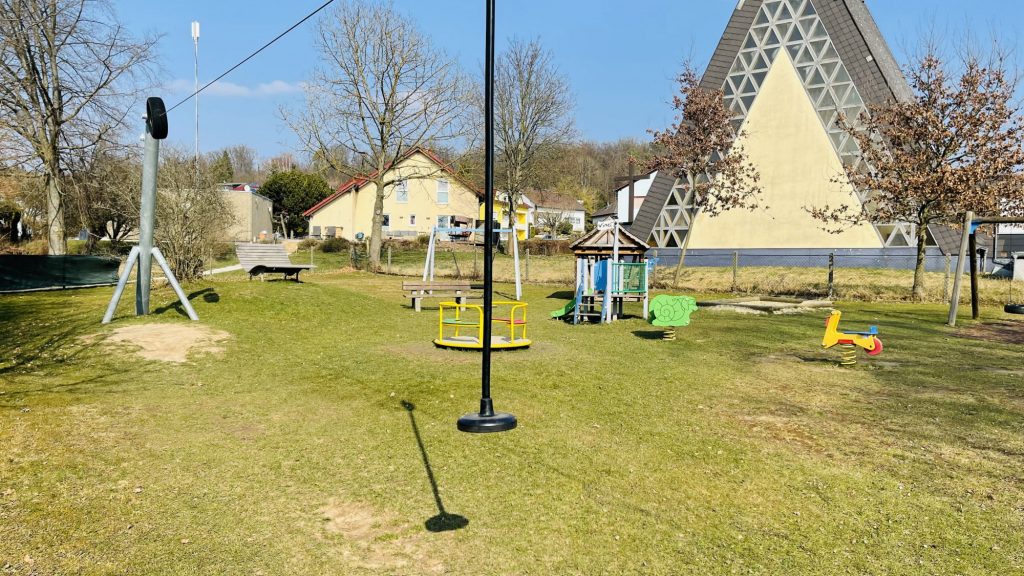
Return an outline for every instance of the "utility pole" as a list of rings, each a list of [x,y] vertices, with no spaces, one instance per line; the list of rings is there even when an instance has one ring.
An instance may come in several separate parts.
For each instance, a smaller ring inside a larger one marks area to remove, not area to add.
[[[195,163],[198,170],[200,155],[199,132],[199,52],[200,23],[197,21],[192,21],[191,26],[191,33],[194,45],[194,69],[195,75],[194,79],[195,83],[194,95],[195,107]]]

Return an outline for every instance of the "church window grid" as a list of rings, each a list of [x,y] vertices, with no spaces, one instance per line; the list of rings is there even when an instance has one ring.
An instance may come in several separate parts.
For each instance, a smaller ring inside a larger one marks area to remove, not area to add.
[[[727,108],[733,112],[732,124],[736,132],[740,130],[779,51],[786,50],[844,167],[864,170],[858,143],[837,124],[841,113],[856,125],[860,117],[868,111],[867,106],[820,18],[812,0],[768,0],[762,4],[727,77],[723,89]],[[669,248],[681,247],[696,212],[689,191],[692,181],[678,180],[652,231],[651,240],[653,245]],[[906,247],[916,245],[915,227],[908,223],[895,223],[887,225],[876,225],[875,230],[885,247]],[[870,192],[857,190],[857,196],[866,203]],[[688,198],[688,207],[683,211],[678,207],[683,198]]]

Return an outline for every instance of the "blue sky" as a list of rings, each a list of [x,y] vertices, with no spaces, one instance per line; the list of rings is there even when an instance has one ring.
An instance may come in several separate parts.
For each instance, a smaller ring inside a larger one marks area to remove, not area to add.
[[[665,128],[673,117],[668,103],[675,89],[673,78],[687,56],[702,65],[710,57],[737,1],[733,0],[498,0],[498,50],[508,37],[539,38],[552,53],[557,64],[570,81],[576,101],[576,119],[582,138],[610,141],[621,137],[647,138],[647,130]],[[170,106],[189,95],[193,80],[193,51],[189,25],[192,20],[201,21],[200,81],[210,80],[322,3],[318,0],[177,0],[170,2],[115,0],[114,5],[122,21],[136,33],[151,32],[165,35],[158,46],[165,89],[160,94]],[[308,78],[317,58],[312,46],[312,20],[224,79],[224,84],[201,94],[201,146],[204,152],[234,144],[248,144],[265,157],[295,148],[295,138],[278,118],[278,108],[301,105],[299,83]],[[953,43],[968,33],[983,41],[995,35],[1019,52],[1017,26],[1024,18],[1024,0],[867,0],[870,7],[898,59],[902,60],[931,28]],[[413,18],[440,48],[459,59],[471,74],[482,71],[484,1],[480,0],[394,0],[395,8]],[[191,101],[172,112],[170,141],[191,147],[194,133]]]

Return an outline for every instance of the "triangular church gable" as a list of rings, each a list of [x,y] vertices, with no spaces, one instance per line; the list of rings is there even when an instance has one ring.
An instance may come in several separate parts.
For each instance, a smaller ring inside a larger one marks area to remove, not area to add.
[[[910,97],[910,91],[863,0],[744,0],[736,10],[702,80],[705,88],[722,90],[737,129],[744,124],[772,67],[783,52],[796,69],[797,75],[832,146],[844,165],[857,165],[860,155],[857,143],[835,124],[840,112],[854,119],[867,110],[867,104]],[[685,234],[692,216],[685,207],[680,211],[666,202],[673,200],[686,204],[687,182],[677,181],[663,203],[646,201],[633,231],[660,247],[674,247]],[[894,227],[890,240],[907,232],[900,227]]]

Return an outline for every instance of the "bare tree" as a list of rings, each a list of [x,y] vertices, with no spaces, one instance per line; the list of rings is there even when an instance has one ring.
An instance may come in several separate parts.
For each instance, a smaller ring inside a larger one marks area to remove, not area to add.
[[[918,299],[924,298],[928,227],[935,223],[955,223],[968,211],[992,215],[1024,215],[1024,189],[1015,175],[1024,167],[1024,121],[1014,97],[1018,82],[1006,72],[1005,60],[1000,52],[984,59],[970,53],[964,57],[960,74],[955,74],[932,47],[906,73],[916,97],[910,100],[871,106],[868,113],[857,119],[840,117],[840,125],[858,141],[864,161],[860,167],[847,167],[845,177],[858,189],[871,191],[867,202],[854,208],[848,205],[809,207],[810,213],[824,223],[827,230],[839,231],[847,225],[866,221],[880,224],[909,223],[915,226],[917,249],[913,296]]]
[[[688,61],[678,79],[681,91],[673,98],[673,106],[679,113],[674,124],[665,132],[653,131],[654,141],[661,152],[646,164],[649,169],[667,172],[687,182],[692,194],[693,215],[700,213],[713,217],[733,209],[755,210],[760,207],[759,200],[762,191],[759,185],[760,177],[758,170],[748,159],[742,145],[737,142],[743,135],[736,133],[730,122],[732,113],[726,108],[722,91],[710,90],[700,87],[700,76]],[[684,238],[679,261],[673,281],[678,282],[680,272],[683,268],[695,218],[691,218],[691,227]]]
[[[536,40],[526,43],[513,38],[506,52],[500,56],[496,65],[495,90],[495,142],[500,182],[504,198],[508,203],[508,227],[514,230],[516,221],[516,208],[529,184],[537,163],[543,154],[571,139],[574,132],[572,116],[573,102],[568,83],[555,67],[550,53]],[[511,241],[506,244],[506,250],[510,249]],[[482,112],[482,100],[479,107]]]
[[[259,180],[258,153],[251,147],[244,145],[233,145],[224,149],[228,156],[230,165],[233,171],[233,178],[242,182],[253,182]]]
[[[193,152],[163,146],[161,153],[161,163],[158,173],[158,193],[156,209],[155,241],[164,255],[178,280],[185,281],[201,278],[206,265],[213,258],[214,250],[226,237],[226,232],[234,220],[224,196],[216,191],[216,184],[203,169],[196,170]],[[136,187],[133,196],[139,194]]]
[[[73,157],[118,133],[138,92],[139,80],[148,75],[156,39],[151,37],[136,39],[119,23],[109,3],[104,0],[0,0],[0,131],[15,136],[13,147],[18,163],[39,171],[44,179],[50,254],[63,254],[66,249],[64,225],[64,173]]]
[[[565,213],[560,211],[552,211],[546,210],[536,212],[537,224],[538,228],[547,230],[552,237],[556,237],[562,224],[568,221]]]
[[[106,236],[113,242],[121,241],[138,227],[141,180],[137,168],[142,159],[123,147],[102,143],[72,159],[65,180],[65,202],[71,211],[69,215],[77,225],[88,233],[85,250],[87,254],[93,253],[99,240]]]
[[[310,155],[332,170],[352,178],[366,178],[376,189],[370,245],[370,262],[373,269],[379,268],[383,231],[383,202],[398,180],[415,177],[430,177],[435,174],[397,174],[390,170],[406,153],[414,148],[453,141],[465,136],[466,84],[455,61],[433,47],[412,21],[396,12],[391,4],[374,4],[357,0],[343,4],[320,21],[316,39],[321,65],[306,89],[306,108],[300,115],[284,115]]]

